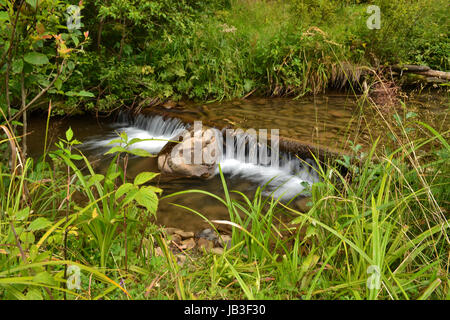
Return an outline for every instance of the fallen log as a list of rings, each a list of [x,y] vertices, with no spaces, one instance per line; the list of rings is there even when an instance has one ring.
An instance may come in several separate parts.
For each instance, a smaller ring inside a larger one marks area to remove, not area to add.
[[[400,72],[400,76],[403,73],[411,73],[420,75],[431,78],[436,78],[438,79],[450,81],[450,72],[446,72],[442,71],[434,70],[427,66],[409,65],[394,65],[393,67],[392,65],[392,70],[399,72]]]

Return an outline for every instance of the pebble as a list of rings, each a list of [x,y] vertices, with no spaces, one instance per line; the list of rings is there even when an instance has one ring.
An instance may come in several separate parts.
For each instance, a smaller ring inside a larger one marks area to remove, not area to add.
[[[231,247],[231,236],[227,235],[221,235],[221,239],[218,241],[221,247],[222,246],[223,248],[230,249]]]
[[[174,228],[168,227],[164,229],[165,231],[168,235],[172,235],[176,233],[177,231],[181,231],[182,233],[182,230],[177,228]]]
[[[214,241],[218,239],[218,237],[214,231],[212,229],[208,228],[209,229],[205,229],[198,233],[197,232],[196,238],[198,238],[202,239],[202,238],[207,240]]]
[[[175,230],[175,234],[179,235],[183,239],[193,238],[194,237],[194,233],[192,232],[188,232],[180,230],[177,230],[176,232]]]
[[[178,249],[185,250],[190,250],[197,247],[200,250],[204,250],[211,253],[219,255],[223,254],[224,248],[227,249],[231,248],[231,236],[226,234],[218,234],[211,228],[204,229],[197,233],[184,231],[178,228],[173,228],[169,227],[164,229],[168,237],[169,242],[176,243]],[[186,262],[186,255],[179,253],[175,255],[177,259],[177,263],[181,266]],[[163,256],[163,252],[159,246],[155,250],[155,256]],[[176,249],[171,247],[172,251]]]
[[[199,248],[203,248],[207,250],[212,249],[214,245],[212,241],[203,238],[199,238],[197,242],[197,247]]]
[[[209,251],[212,252],[213,254],[222,255],[224,253],[224,249],[219,247],[214,247],[216,248],[213,248]]]
[[[182,240],[180,248],[185,250],[189,250],[195,247],[196,245],[196,244],[193,238],[190,238],[186,240]]]
[[[171,237],[172,242],[177,243],[175,244],[180,244],[182,240],[182,237],[178,234],[173,234]]]

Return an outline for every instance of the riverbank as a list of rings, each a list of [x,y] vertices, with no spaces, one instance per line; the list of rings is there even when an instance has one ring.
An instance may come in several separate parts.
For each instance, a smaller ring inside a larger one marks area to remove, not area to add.
[[[373,3],[379,6],[381,14],[381,29],[371,29],[366,25],[372,16],[367,12],[368,4],[351,1],[341,1],[293,0],[280,2],[272,1],[229,1],[215,0],[206,2],[181,3],[177,1],[161,2],[154,9],[144,6],[138,11],[136,4],[131,2],[124,6],[114,3],[96,4],[89,2],[82,7],[83,29],[72,31],[76,41],[68,34],[62,44],[52,49],[65,50],[64,56],[66,68],[62,68],[60,76],[46,92],[48,99],[64,102],[53,107],[54,114],[72,114],[85,111],[106,112],[132,106],[135,110],[172,100],[217,101],[254,96],[283,96],[296,97],[321,93],[325,90],[343,88],[350,93],[379,92],[380,87],[393,81],[393,71],[400,74],[397,66],[411,64],[426,66],[434,70],[449,71],[448,53],[450,49],[445,0],[421,1],[414,2],[377,0]],[[43,40],[30,40],[30,46],[48,44],[49,48],[34,50],[47,55],[46,61],[58,68],[58,57],[51,54],[52,44],[47,40],[53,33],[50,22],[41,21],[43,26],[36,29],[36,37]],[[39,60],[30,60],[34,69],[27,70],[38,77],[49,76],[46,63],[41,66]],[[12,83],[20,84],[20,66],[11,64],[9,74]],[[421,87],[422,81],[408,77],[408,81],[394,80],[394,86],[412,84]],[[19,87],[11,91],[11,105],[18,106],[21,100]],[[38,87],[31,86],[27,95],[40,92]],[[442,87],[442,83],[433,83],[437,87]],[[39,106],[46,108],[47,102]]]

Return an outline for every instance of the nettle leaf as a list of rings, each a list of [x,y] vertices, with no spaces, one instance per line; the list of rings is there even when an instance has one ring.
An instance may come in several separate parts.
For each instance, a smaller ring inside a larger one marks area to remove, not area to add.
[[[34,231],[44,229],[51,225],[51,222],[45,218],[41,217],[40,217],[35,220],[31,222],[28,228],[29,230]]]
[[[30,212],[30,208],[28,207],[26,207],[15,214],[15,218],[18,220],[23,220],[27,219],[27,216],[28,218]]]
[[[129,146],[134,145],[132,144],[138,143],[144,141],[145,141],[145,139],[135,138],[131,139],[127,144]]]
[[[122,203],[122,206],[124,206],[128,204],[130,202],[134,200],[137,195],[139,190],[136,186],[132,185],[134,187],[127,191],[126,195]]]
[[[135,199],[138,203],[139,204],[145,207],[150,213],[155,214],[157,210],[158,202],[158,198],[154,191],[150,188],[146,187],[142,187],[136,195]]]
[[[115,194],[115,198],[116,200],[126,193],[128,193],[130,190],[135,189],[137,190],[135,186],[133,184],[129,183],[124,183],[126,184],[121,185],[117,190]]]
[[[121,139],[115,139],[111,140],[108,144],[109,145],[111,145],[119,143],[119,144],[123,142]]]
[[[158,175],[159,175],[159,173],[147,172],[142,172],[135,177],[134,181],[134,185],[140,185],[145,183],[151,180]]]
[[[73,137],[73,132],[70,126],[69,128],[66,132],[66,137],[67,141],[71,141]]]
[[[146,187],[150,189],[154,191],[153,192],[161,194],[163,191],[163,189],[156,187],[152,186],[148,186]]]
[[[47,56],[41,53],[35,52],[30,52],[26,54],[25,53],[24,60],[27,62],[34,65],[42,65],[50,63],[47,57]]]
[[[136,148],[129,151],[129,153],[130,153],[137,156],[142,157],[151,157],[155,156],[153,155],[147,151],[143,149]]]
[[[110,154],[112,154],[118,152],[126,152],[128,151],[124,148],[119,146],[117,146],[110,149],[110,150],[105,153],[105,155]]]

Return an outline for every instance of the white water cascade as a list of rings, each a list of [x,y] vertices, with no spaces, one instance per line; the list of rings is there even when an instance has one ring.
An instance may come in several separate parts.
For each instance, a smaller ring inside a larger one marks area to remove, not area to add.
[[[98,150],[103,153],[105,148],[110,148],[117,144],[110,144],[110,142],[118,138],[118,133],[123,132],[127,134],[129,140],[136,138],[144,140],[131,145],[129,149],[143,149],[153,154],[158,154],[165,145],[171,140],[178,137],[187,127],[182,121],[176,118],[165,119],[161,116],[157,115],[149,117],[141,114],[133,117],[126,113],[119,113],[118,122],[113,124],[111,132],[105,137],[96,137],[84,143],[83,147],[89,150]]]
[[[265,186],[264,193],[283,200],[288,200],[299,194],[307,195],[307,187],[320,180],[316,171],[317,167],[312,159],[302,160],[288,153],[282,152],[273,152],[271,147],[263,143],[254,143],[246,132],[237,133],[232,137],[233,143],[231,148],[226,143],[219,156],[219,162],[222,172],[229,178],[238,177],[251,182],[258,186]],[[132,116],[121,112],[117,122],[112,127],[112,131],[106,136],[94,138],[83,144],[84,148],[104,153],[108,149],[114,145],[108,145],[112,140],[117,139],[119,132],[126,132],[129,140],[134,138],[145,139],[156,139],[143,141],[132,145],[131,148],[141,148],[155,155],[171,140],[175,140],[190,126],[175,118],[165,118],[159,115],[149,116],[140,115]],[[228,139],[222,139],[222,133],[216,129],[221,144]],[[218,168],[215,174],[219,174]]]

